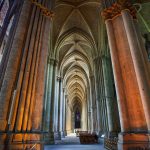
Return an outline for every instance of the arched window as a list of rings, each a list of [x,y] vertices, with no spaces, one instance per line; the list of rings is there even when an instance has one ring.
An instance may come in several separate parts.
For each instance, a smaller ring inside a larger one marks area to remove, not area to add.
[[[0,63],[2,59],[2,57],[6,48],[6,46],[8,39],[11,27],[12,27],[12,24],[14,19],[14,15],[11,11],[10,13],[10,10],[13,5],[13,3],[10,5],[8,0],[6,0],[4,3],[0,13]]]
[[[5,17],[9,7],[9,3],[8,0],[6,0],[3,5],[2,10],[0,12],[0,26],[1,28],[4,22]]]
[[[1,46],[0,47],[0,61],[1,63],[1,59],[6,45],[10,31],[10,29],[11,29],[14,18],[14,15],[11,19],[7,29],[6,34],[4,38]]]
[[[81,128],[81,114],[78,108],[77,108],[75,112],[75,129]]]
[[[8,0],[6,0],[4,3],[2,8],[0,12],[0,32],[1,32],[4,21],[5,18],[9,7],[9,3]],[[1,61],[3,53],[3,50],[6,44],[6,41],[5,38],[0,46],[0,63]]]

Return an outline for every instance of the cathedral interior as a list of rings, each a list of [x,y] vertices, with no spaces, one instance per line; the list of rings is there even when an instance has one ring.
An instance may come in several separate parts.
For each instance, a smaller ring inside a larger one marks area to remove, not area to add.
[[[150,0],[0,0],[0,150],[43,150],[45,145],[53,145],[58,140],[65,138],[72,133],[79,133],[79,137],[92,139],[93,135],[98,137],[98,141],[103,142],[103,149],[114,150],[150,150]]]

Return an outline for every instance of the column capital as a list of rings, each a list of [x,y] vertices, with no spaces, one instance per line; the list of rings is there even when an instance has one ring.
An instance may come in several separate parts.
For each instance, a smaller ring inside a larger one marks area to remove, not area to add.
[[[119,15],[121,15],[121,11],[124,10],[128,10],[134,19],[136,18],[136,14],[137,12],[135,7],[127,0],[119,0],[121,1],[117,2],[114,3],[110,6],[104,9],[101,14],[102,14],[102,15],[105,21],[106,20],[112,19],[118,16]]]
[[[65,91],[65,87],[63,87],[63,94]]]
[[[50,18],[52,18],[54,16],[54,12],[50,10],[46,7],[40,3],[35,0],[30,0],[30,2],[39,8],[44,16]]]
[[[64,77],[59,76],[55,76],[57,77],[57,81],[62,82],[63,78]]]
[[[48,57],[48,63],[53,65],[56,66],[57,66],[58,62],[59,61],[54,58],[50,57]]]

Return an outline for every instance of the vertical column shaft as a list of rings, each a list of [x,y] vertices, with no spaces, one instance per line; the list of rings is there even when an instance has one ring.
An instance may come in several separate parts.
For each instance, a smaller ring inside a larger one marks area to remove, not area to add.
[[[106,22],[105,20],[107,30],[109,45],[111,50],[110,52],[111,54],[112,64],[114,75],[115,83],[117,92],[117,96],[118,102],[119,110],[121,125],[121,129],[122,131],[127,130],[129,130],[130,127],[127,125],[129,124],[128,119],[128,113],[126,111],[127,108],[126,103],[126,97],[124,91],[123,79],[122,78],[120,65],[117,52],[117,47],[115,39],[113,26],[111,20],[107,20]]]
[[[91,99],[92,113],[92,121],[93,119],[92,126],[92,131],[96,131],[97,129],[97,119],[96,106],[96,98],[95,93],[96,95],[95,88],[95,83],[94,76],[92,76],[90,77],[91,83],[91,93],[92,101]]]
[[[120,119],[121,125],[121,129],[122,133],[119,134],[118,149],[127,149],[131,147],[134,149],[136,146],[143,147],[147,148],[149,144],[148,139],[149,139],[149,135],[145,133],[149,127],[150,113],[149,108],[150,102],[149,104],[150,95],[148,91],[150,91],[150,82],[148,74],[149,68],[144,58],[145,54],[142,53],[142,47],[138,31],[136,27],[134,22],[135,14],[135,8],[129,3],[122,3],[120,4],[116,3],[116,5],[110,6],[109,10],[113,8],[113,11],[104,10],[103,13],[106,20],[105,22],[107,30],[108,38],[110,49],[113,68],[114,75],[117,94]],[[130,134],[134,132],[137,134]]]
[[[139,34],[137,34],[137,31],[135,27],[134,21],[128,10],[123,10],[122,13],[123,20],[125,27],[129,44],[131,53],[134,66],[136,74],[136,76],[138,83],[139,88],[141,96],[144,109],[145,114],[148,127],[149,131],[150,129],[150,91],[150,80],[149,75],[147,70],[149,69],[146,64],[145,61],[146,59],[142,53],[144,53],[141,51],[146,51],[145,49],[141,50],[141,48],[140,44],[141,44],[138,39]]]
[[[56,109],[57,113],[56,111],[56,118],[54,119],[57,119],[56,124],[56,132],[55,130],[56,134],[56,137],[54,137],[58,140],[62,139],[61,138],[60,127],[60,117],[61,113],[60,115],[60,110],[61,104],[60,106],[61,101],[60,103],[61,97],[62,84],[62,80],[61,77],[57,77],[58,87],[56,88],[58,88],[56,93],[57,95],[56,106],[54,107],[58,107]]]
[[[117,133],[117,132],[119,129],[119,121],[117,117],[118,115],[117,116],[118,111],[117,108],[117,104],[116,100],[114,96],[113,81],[113,79],[111,73],[111,67],[109,62],[110,62],[109,58],[106,56],[104,56],[102,60],[103,65],[101,66],[103,66],[104,82],[105,90],[106,104],[107,108],[108,122],[109,131],[110,133],[112,132]],[[115,108],[117,109],[114,109]]]
[[[36,36],[38,36],[38,30],[39,20],[40,14],[38,10],[36,15],[36,10],[34,13],[33,11],[34,18],[35,16],[35,20],[34,20],[32,28],[31,33],[29,33],[31,37],[31,39],[28,46],[30,46],[26,49],[30,49],[28,51],[27,57],[24,74],[23,73],[23,78],[22,87],[20,92],[19,105],[19,109],[17,114],[16,129],[20,131],[22,127],[24,116],[24,114],[26,118],[27,116],[28,115],[24,113],[24,111],[28,111],[29,107],[30,100],[29,99],[26,101],[27,96],[28,94],[27,95],[28,88],[29,88],[31,87],[28,87],[32,85],[30,81],[29,83],[29,80],[32,80],[33,75],[30,79],[30,75],[32,75],[32,72],[30,71],[34,71],[34,65],[32,68],[32,62],[34,62],[33,58],[34,59],[36,59],[36,53],[37,47],[34,51],[35,41],[36,43],[36,38],[40,38]],[[26,119],[25,123],[27,121]],[[26,109],[25,107],[26,105]]]
[[[50,127],[50,113],[51,105],[52,85],[53,85],[52,82],[53,78],[53,74],[54,60],[53,60],[49,58],[47,66],[47,75],[46,86],[45,101],[45,106],[44,111],[45,109],[44,114],[44,131],[49,131]]]
[[[10,53],[8,62],[5,74],[3,81],[1,90],[0,95],[0,108],[1,112],[0,119],[0,130],[1,130],[5,129],[7,121],[6,119],[8,111],[9,104],[13,90],[15,81],[17,77],[17,75],[18,67],[20,66],[20,62],[22,50],[24,42],[24,38],[25,40],[28,24],[28,20],[30,16],[30,11],[27,12],[26,10],[30,10],[31,6],[29,1],[25,0],[23,6],[20,16],[16,31],[12,45],[11,51]]]
[[[32,129],[35,130],[42,130],[42,120],[44,117],[42,115],[43,108],[44,102],[43,103],[44,95],[44,87],[46,75],[46,71],[47,59],[45,59],[48,55],[48,50],[49,34],[47,36],[47,31],[49,30],[50,22],[47,18],[45,21],[44,31],[43,36],[40,37],[44,39],[41,39],[41,45],[40,50],[41,48],[40,54],[40,58],[38,66],[39,66],[37,72],[38,75],[36,79],[35,92],[34,91],[35,95],[34,93],[33,99],[31,99],[31,101],[34,100],[33,107],[34,108],[36,108],[30,111],[34,113],[32,113],[29,121],[29,125],[31,128],[31,121],[32,123]]]

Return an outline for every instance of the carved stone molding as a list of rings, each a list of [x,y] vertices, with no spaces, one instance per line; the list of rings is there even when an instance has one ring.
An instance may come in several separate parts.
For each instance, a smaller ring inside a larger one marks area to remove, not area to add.
[[[41,8],[41,12],[42,12],[44,16],[51,18],[54,16],[54,12],[51,11],[40,3],[38,2],[36,1],[38,0],[30,0],[32,4],[33,4],[39,8],[40,10]]]
[[[113,3],[110,7],[107,8],[102,11],[102,15],[104,19],[105,20],[112,19],[119,15],[120,15],[122,10],[128,10],[135,20],[136,18],[136,10],[134,6],[130,3],[127,1],[123,3],[119,3],[117,2]]]
[[[48,57],[48,64],[50,64],[54,65],[55,61],[55,59],[50,57]]]
[[[64,79],[60,76],[57,76],[57,81],[60,82]]]

